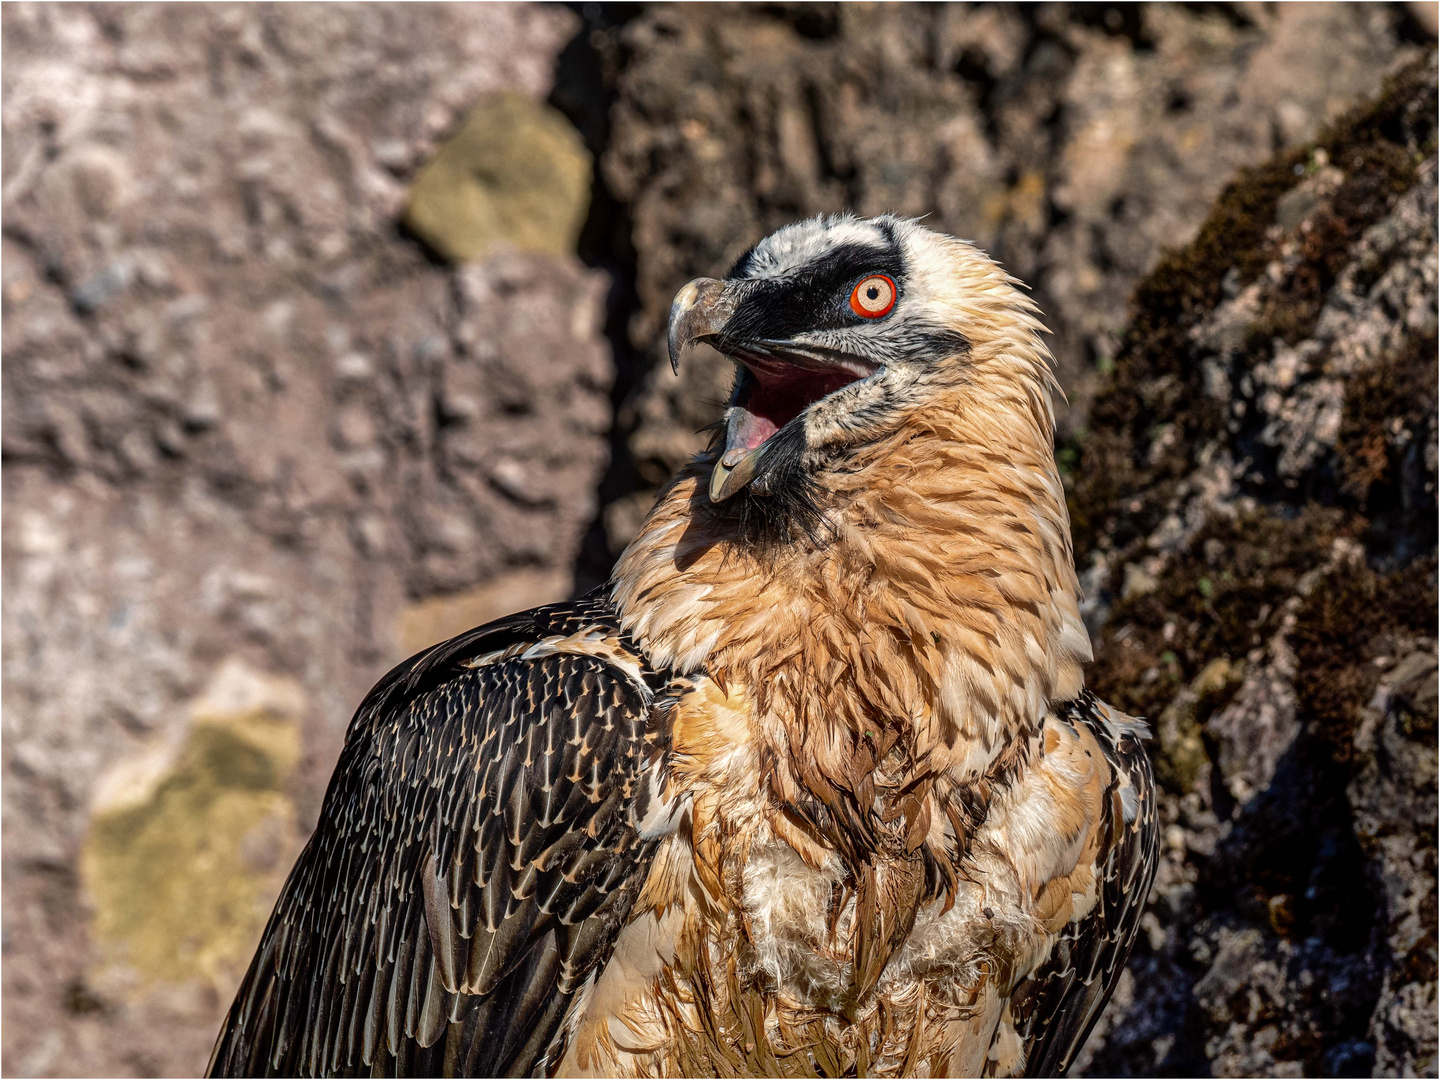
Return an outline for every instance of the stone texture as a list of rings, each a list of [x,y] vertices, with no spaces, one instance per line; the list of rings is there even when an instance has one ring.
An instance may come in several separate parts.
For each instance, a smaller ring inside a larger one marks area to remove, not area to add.
[[[990,246],[1043,300],[1073,403],[1061,449],[1098,660],[1091,683],[1156,726],[1166,852],[1136,954],[1079,1070],[1098,1075],[1435,1075],[1435,66],[1307,145],[1318,129],[1433,40],[1433,5],[801,7],[585,9],[586,26],[557,6],[77,6],[9,4],[3,10],[4,688],[4,1051],[7,1071],[27,1075],[192,1075],[201,1069],[257,919],[314,816],[351,709],[382,669],[432,640],[599,578],[725,394],[726,366],[693,358],[678,381],[653,366],[671,292],[793,216],[842,208],[919,213]],[[558,255],[498,251],[466,267],[440,266],[399,228],[417,176],[478,102],[506,90],[563,107],[600,163],[578,248],[614,280]]]
[[[1434,654],[1418,650],[1402,657],[1386,672],[1363,711],[1353,742],[1361,764],[1346,793],[1355,813],[1355,831],[1368,858],[1383,914],[1382,929],[1389,954],[1400,961],[1387,969],[1368,1035],[1375,1045],[1375,1075],[1422,1075],[1434,1072],[1437,1050],[1436,1003],[1436,850],[1434,828],[1437,816],[1437,668]]]
[[[511,571],[481,585],[455,593],[444,594],[410,605],[402,614],[396,630],[398,656],[410,656],[424,648],[501,617],[562,598],[571,591],[571,577],[564,569]]]
[[[1113,376],[1094,401],[1089,434],[1066,448],[1071,506],[1097,659],[1089,684],[1126,711],[1158,718],[1153,754],[1163,789],[1164,852],[1126,991],[1105,1015],[1077,1068],[1094,1075],[1339,1076],[1436,1075],[1435,761],[1436,593],[1436,72],[1433,52],[1311,144],[1237,177],[1188,248],[1167,257],[1140,285]]]
[[[384,669],[456,626],[411,609],[507,581],[517,607],[564,597],[607,456],[613,364],[603,335],[606,281],[569,256],[511,252],[454,270],[436,264],[397,228],[413,178],[476,102],[501,90],[539,102],[578,20],[562,9],[497,5],[103,6],[7,5],[4,15],[3,447],[4,451],[4,1063],[10,1075],[198,1075],[278,885],[311,827],[350,712]],[[205,703],[235,682],[291,689],[216,709]]]

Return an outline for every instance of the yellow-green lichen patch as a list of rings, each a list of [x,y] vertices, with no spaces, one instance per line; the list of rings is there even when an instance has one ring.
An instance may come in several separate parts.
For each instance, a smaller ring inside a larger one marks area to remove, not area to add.
[[[500,93],[485,100],[472,111],[459,131],[441,148],[415,179],[405,223],[437,253],[456,261],[477,261],[499,244],[555,254],[572,254],[590,205],[591,159],[578,132],[559,111],[515,93]]]
[[[275,694],[232,700],[238,711],[218,711],[212,694],[192,708],[192,723],[177,749],[167,755],[143,754],[144,767],[117,770],[126,782],[112,782],[104,799],[97,805],[80,864],[95,917],[93,929],[114,972],[133,983],[204,981],[227,987],[244,968],[299,843],[294,804],[284,787],[300,756],[297,716],[276,710]],[[219,682],[237,675],[229,666]]]
[[[1155,732],[1159,746],[1153,760],[1157,777],[1169,790],[1182,794],[1195,789],[1198,784],[1208,779],[1210,759],[1203,740],[1203,726],[1199,719],[1214,711],[1214,702],[1232,694],[1243,678],[1245,661],[1232,662],[1226,656],[1211,661],[1189,685],[1181,690],[1160,715]]]

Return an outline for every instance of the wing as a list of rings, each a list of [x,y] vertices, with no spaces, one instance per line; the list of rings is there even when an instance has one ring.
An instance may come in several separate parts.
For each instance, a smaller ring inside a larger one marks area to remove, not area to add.
[[[1087,691],[1065,708],[1068,721],[1088,728],[1102,748],[1112,773],[1103,801],[1103,832],[1113,839],[1100,853],[1099,900],[1086,917],[1064,926],[1048,960],[1016,988],[1011,1000],[1011,1012],[1021,1045],[1027,1048],[1025,1076],[1064,1076],[1099,1018],[1129,955],[1158,864],[1158,822],[1151,767],[1141,742],[1144,725],[1114,712]]]
[[[379,682],[357,712],[326,796],[317,829],[287,881],[213,1051],[209,1075],[516,1075],[541,1067],[576,991],[612,949],[648,868],[654,845],[639,829],[651,800],[649,703],[661,680],[643,664],[602,600],[543,608],[482,627],[412,658]]]

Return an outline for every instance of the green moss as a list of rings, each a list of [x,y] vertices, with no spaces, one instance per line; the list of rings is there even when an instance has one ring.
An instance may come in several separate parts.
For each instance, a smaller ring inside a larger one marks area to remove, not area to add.
[[[1304,677],[1296,680],[1297,704],[1312,733],[1334,762],[1347,767],[1353,763],[1355,732],[1362,707],[1371,699],[1381,675],[1373,659],[1394,649],[1397,636],[1433,636],[1436,631],[1436,561],[1433,555],[1389,574],[1380,574],[1362,562],[1342,564],[1318,581],[1297,613],[1295,626],[1289,638]]]
[[[1162,785],[1180,795],[1195,789],[1206,775],[1209,758],[1203,737],[1203,721],[1231,697],[1243,678],[1246,663],[1222,657],[1208,663],[1193,681],[1162,712],[1156,726],[1158,752],[1153,755],[1157,778]],[[1161,661],[1178,665],[1178,656],[1167,650]]]
[[[1226,273],[1237,267],[1243,277],[1252,277],[1264,264],[1265,234],[1279,199],[1298,181],[1289,157],[1245,173],[1227,188],[1190,247],[1166,256],[1137,288],[1132,301],[1132,320],[1116,356],[1112,380],[1093,405],[1089,425],[1094,434],[1080,445],[1070,508],[1078,548],[1089,548],[1103,531],[1121,545],[1155,527],[1146,506],[1129,509],[1128,496],[1151,487],[1168,488],[1193,469],[1192,454],[1222,429],[1223,407],[1203,392],[1199,363],[1193,356],[1188,332],[1221,301]],[[1146,452],[1155,432],[1174,422],[1180,424],[1170,450],[1152,459]]]
[[[1253,926],[1257,939],[1323,940],[1336,956],[1354,957],[1376,986],[1351,984],[1345,1022],[1282,1037],[1270,1051],[1318,1076],[1335,1041],[1365,1034],[1382,968],[1390,985],[1434,983],[1434,932],[1392,958],[1379,948],[1387,920],[1352,805],[1356,731],[1383,673],[1377,659],[1402,656],[1436,633],[1435,478],[1425,459],[1436,419],[1436,341],[1432,330],[1377,358],[1344,382],[1339,438],[1334,453],[1320,452],[1297,477],[1279,475],[1275,449],[1263,430],[1274,413],[1253,407],[1267,384],[1251,376],[1256,366],[1273,358],[1277,340],[1294,346],[1313,339],[1317,322],[1342,273],[1365,294],[1394,263],[1393,254],[1358,263],[1357,242],[1416,182],[1420,164],[1435,148],[1436,74],[1433,53],[1399,74],[1376,100],[1333,125],[1314,144],[1238,176],[1190,246],[1163,259],[1134,295],[1133,321],[1090,416],[1091,433],[1066,447],[1066,481],[1080,565],[1096,547],[1104,551],[1116,599],[1101,632],[1087,681],[1104,699],[1152,721],[1157,739],[1149,748],[1166,806],[1185,828],[1206,828],[1187,806],[1198,801],[1227,823],[1212,854],[1187,853],[1195,892],[1179,922],[1182,941],[1209,918]],[[1240,805],[1210,759],[1206,722],[1233,699],[1251,658],[1282,669],[1268,644],[1281,636],[1294,653],[1295,739],[1284,747],[1271,782]],[[1169,514],[1194,512],[1201,462],[1235,463],[1229,519],[1217,512],[1180,551],[1167,551],[1157,571],[1148,542]],[[1210,336],[1193,333],[1239,290],[1259,306],[1237,342],[1227,324],[1223,356]],[[1432,823],[1416,825],[1422,874],[1435,872]],[[1203,379],[1218,364],[1232,389],[1211,398]]]
[[[1354,243],[1416,180],[1418,160],[1436,144],[1433,57],[1395,75],[1375,101],[1336,122],[1312,144],[1244,173],[1226,190],[1190,247],[1165,257],[1135,292],[1132,324],[1117,354],[1114,375],[1094,405],[1088,437],[1064,448],[1077,551],[1100,544],[1131,555],[1175,504],[1179,484],[1192,475],[1207,444],[1228,441],[1237,460],[1252,452],[1226,424],[1226,402],[1207,397],[1191,331],[1223,302],[1227,290],[1253,280],[1289,246],[1285,277],[1261,289],[1261,309],[1231,373],[1232,382],[1272,354],[1276,339],[1295,344],[1311,336],[1326,297],[1352,258]],[[1234,692],[1233,680],[1202,696],[1195,684],[1211,662],[1236,663],[1280,630],[1281,608],[1306,573],[1326,565],[1338,536],[1377,544],[1374,522],[1387,513],[1404,522],[1385,529],[1405,539],[1389,543],[1394,567],[1433,547],[1435,496],[1403,487],[1404,454],[1414,455],[1436,409],[1436,342],[1432,335],[1415,339],[1347,384],[1333,482],[1320,472],[1294,494],[1275,483],[1259,491],[1270,502],[1233,520],[1212,520],[1160,573],[1153,589],[1119,601],[1112,610],[1089,679],[1098,691],[1129,712],[1163,720],[1160,771],[1178,789],[1193,781],[1202,763],[1194,753],[1197,727]],[[1411,612],[1434,606],[1433,571],[1410,569],[1391,579],[1364,565],[1320,582],[1302,612],[1302,710],[1313,710],[1325,744],[1342,761],[1359,705],[1373,688],[1375,669],[1364,658],[1383,629],[1410,626]],[[1322,167],[1337,179],[1310,199],[1287,203],[1288,234],[1274,225],[1282,198]],[[1366,617],[1346,620],[1345,609],[1363,605]]]
[[[1372,488],[1395,478],[1399,467],[1396,436],[1405,433],[1405,445],[1425,437],[1426,418],[1435,413],[1437,405],[1437,339],[1434,334],[1412,337],[1397,355],[1358,374],[1346,387],[1338,446],[1342,481],[1347,493],[1360,500],[1362,507],[1368,502]]]
[[[1279,627],[1282,605],[1294,592],[1302,575],[1323,561],[1334,538],[1345,531],[1340,513],[1314,509],[1290,517],[1264,510],[1210,521],[1163,569],[1152,591],[1117,602],[1105,627],[1088,680],[1099,694],[1133,715],[1159,717],[1175,697],[1176,683],[1193,684],[1211,662],[1222,659],[1232,664],[1269,639]],[[1197,723],[1226,703],[1237,684],[1227,679],[1219,688],[1208,688],[1194,709]],[[1168,669],[1174,669],[1172,678],[1160,677]]]
[[[1210,524],[1164,569],[1153,592],[1118,603],[1105,629],[1089,681],[1100,695],[1133,714],[1159,718],[1160,758],[1156,766],[1176,791],[1188,790],[1203,763],[1196,755],[1198,732],[1208,717],[1226,704],[1239,684],[1237,662],[1280,630],[1284,602],[1296,593],[1302,575],[1324,566],[1337,538],[1353,538],[1365,528],[1363,519],[1343,517],[1338,511],[1312,510],[1290,518],[1263,510]],[[1312,582],[1288,638],[1304,677],[1296,680],[1299,712],[1335,763],[1349,767],[1360,709],[1372,696],[1380,674],[1373,662],[1395,637],[1436,634],[1436,563],[1432,556],[1385,575],[1360,562],[1344,562]],[[1188,693],[1175,694],[1176,681],[1188,685]]]

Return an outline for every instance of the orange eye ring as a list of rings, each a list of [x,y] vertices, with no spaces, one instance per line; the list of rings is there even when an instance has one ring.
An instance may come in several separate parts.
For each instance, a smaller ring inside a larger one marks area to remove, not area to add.
[[[897,294],[897,289],[893,279],[883,274],[873,274],[866,277],[856,284],[851,294],[850,305],[855,314],[866,319],[877,319],[889,314],[895,305]]]

